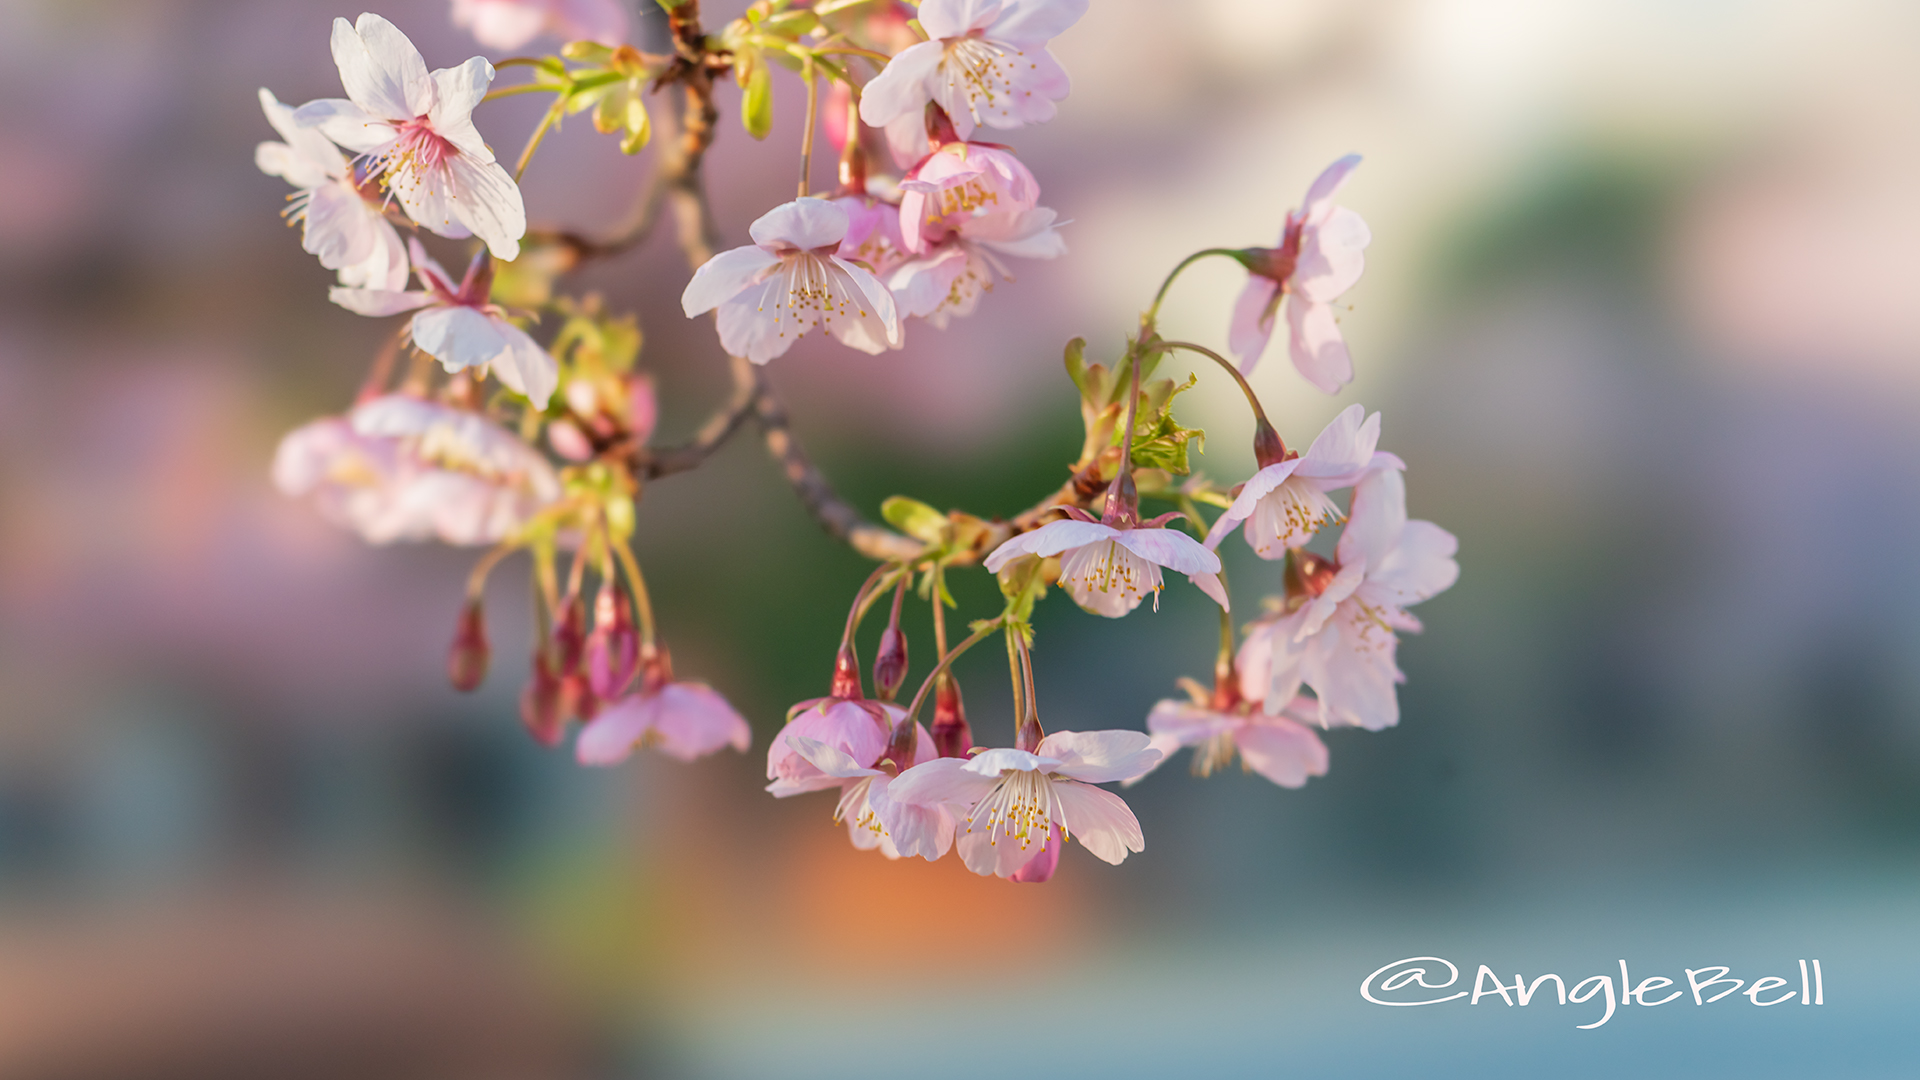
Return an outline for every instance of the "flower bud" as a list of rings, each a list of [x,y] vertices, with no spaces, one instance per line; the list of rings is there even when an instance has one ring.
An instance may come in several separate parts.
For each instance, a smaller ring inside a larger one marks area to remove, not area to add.
[[[908,649],[906,635],[896,622],[885,629],[880,640],[873,668],[873,677],[876,697],[883,701],[893,701],[905,680],[908,668]]]
[[[1284,442],[1278,433],[1263,416],[1257,421],[1254,433],[1253,446],[1256,461],[1259,467],[1263,468],[1286,460],[1289,452]]]
[[[886,747],[881,756],[885,759],[890,759],[894,764],[897,773],[914,766],[918,750],[918,724],[903,716],[893,727]]]
[[[936,678],[934,715],[931,732],[937,752],[944,757],[966,758],[972,746],[970,727],[965,716],[961,694],[957,682],[950,673],[944,671]]]
[[[829,689],[829,697],[856,701],[864,699],[858,660],[849,642],[841,646],[836,656]]]
[[[586,651],[589,682],[594,694],[603,699],[617,698],[624,691],[638,667],[639,643],[627,597],[609,584],[600,588],[595,605],[595,627],[588,639]]]
[[[451,684],[458,691],[471,692],[481,684],[489,666],[490,646],[486,633],[482,601],[476,598],[469,601],[460,614],[448,659],[448,673]]]
[[[575,462],[586,462],[594,457],[594,448],[591,440],[572,420],[558,419],[549,423],[546,430],[549,444],[560,457]]]
[[[558,653],[557,674],[571,674],[579,669],[584,653],[586,630],[586,614],[584,601],[575,593],[563,601],[553,632],[553,641]]]
[[[629,398],[627,424],[629,430],[640,444],[644,444],[650,439],[658,419],[658,404],[652,376],[637,372],[626,377]]]
[[[562,719],[575,718],[583,722],[590,720],[598,713],[601,702],[594,692],[586,675],[580,671],[561,677],[559,691],[559,709]]]
[[[544,652],[535,654],[532,676],[523,688],[520,701],[520,712],[523,723],[531,734],[542,746],[551,747],[559,743],[564,733],[565,719],[561,697],[561,680],[554,671],[549,657]]]

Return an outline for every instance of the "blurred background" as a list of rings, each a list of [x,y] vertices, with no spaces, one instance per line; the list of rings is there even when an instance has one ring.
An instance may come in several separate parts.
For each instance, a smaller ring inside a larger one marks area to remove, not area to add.
[[[1408,460],[1411,510],[1460,536],[1460,584],[1418,610],[1428,632],[1403,642],[1400,727],[1331,733],[1332,773],[1294,792],[1237,772],[1196,781],[1179,761],[1129,792],[1149,845],[1116,869],[1073,849],[1043,888],[973,878],[956,860],[891,864],[850,848],[825,795],[777,802],[761,793],[764,747],[789,703],[824,692],[837,627],[866,566],[807,519],[752,436],[646,493],[639,544],[681,675],[712,681],[755,723],[753,752],[588,772],[525,737],[514,708],[530,632],[521,563],[493,576],[494,675],[474,697],[447,689],[443,663],[471,553],[416,545],[371,550],[270,489],[266,467],[280,432],[346,405],[388,326],[327,304],[328,277],[276,218],[287,188],[252,168],[262,84],[290,103],[338,93],[324,2],[0,0],[0,911],[0,1075],[21,1078],[1015,1076],[1913,1076],[1920,933],[1920,153],[1920,8],[1893,0],[1187,0],[1103,0],[1054,46],[1075,84],[1053,123],[1008,135],[1068,225],[1069,256],[1031,264],[945,333],[914,324],[903,354],[798,347],[771,368],[803,438],[846,495],[871,513],[888,494],[1008,514],[1057,485],[1081,438],[1059,346],[1076,333],[1110,356],[1170,265],[1197,247],[1270,243],[1318,170],[1347,151],[1367,156],[1343,195],[1376,237],[1342,323],[1360,374],[1337,399],[1312,391],[1274,350],[1253,380],[1288,440],[1302,443],[1350,401],[1384,411],[1384,446]],[[1377,1009],[1355,991],[1375,967],[1415,954],[1573,978],[1727,964],[1746,979],[1822,959],[1826,1006],[1627,1009],[1596,1031],[1582,1007]],[[1038,614],[1038,690],[1051,728],[1136,727],[1179,675],[1206,676],[1216,624],[1208,601],[1176,581],[1158,612],[1110,623],[1052,596]],[[686,268],[667,234],[574,282],[640,314],[672,442],[724,396],[726,370],[710,326],[677,310]],[[648,167],[578,122],[549,139],[524,184],[534,222],[600,231],[624,215]],[[710,175],[725,241],[792,190],[802,95],[784,78],[768,142],[745,138],[730,86]],[[1251,468],[1247,421],[1230,384],[1205,371],[1184,416],[1211,434],[1198,467],[1229,484]],[[1202,263],[1173,292],[1168,333],[1219,346],[1241,271]],[[437,0],[390,0],[382,7],[438,68],[480,52]],[[990,648],[960,664],[977,736],[1009,739],[1005,678]],[[496,148],[518,148],[542,107],[530,96],[486,105],[476,121]],[[1242,611],[1275,574],[1227,544]],[[958,582],[963,619],[991,614],[991,584],[977,571]],[[933,650],[914,608],[915,680]]]

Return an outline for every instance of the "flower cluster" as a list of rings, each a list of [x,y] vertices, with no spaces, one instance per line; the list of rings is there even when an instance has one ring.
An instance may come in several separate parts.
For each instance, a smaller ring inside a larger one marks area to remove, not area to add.
[[[528,556],[537,626],[519,713],[541,746],[572,742],[581,764],[610,767],[646,746],[683,761],[752,744],[751,725],[711,686],[676,679],[633,544],[646,484],[698,466],[751,415],[771,428],[789,421],[756,370],[814,331],[869,354],[904,348],[909,319],[947,328],[1011,278],[1010,260],[1063,256],[1058,217],[1014,149],[976,138],[1052,120],[1071,83],[1048,45],[1086,14],[1087,0],[757,1],[716,35],[701,28],[698,0],[666,4],[673,51],[651,55],[626,42],[626,14],[609,0],[452,0],[451,17],[489,48],[516,49],[545,34],[569,39],[557,55],[501,61],[528,69],[529,81],[497,89],[486,58],[432,71],[405,35],[377,14],[334,23],[331,46],[346,96],[289,108],[264,89],[259,101],[279,141],[260,144],[255,163],[294,186],[285,216],[326,271],[332,303],[366,317],[403,317],[347,412],[311,421],[284,436],[271,468],[277,487],[373,544],[419,539],[480,548],[447,661],[455,688],[476,689],[492,662],[483,601],[488,576],[511,555]],[[1381,416],[1348,406],[1300,453],[1288,449],[1245,378],[1285,313],[1289,355],[1308,383],[1333,394],[1354,377],[1332,304],[1361,277],[1368,226],[1333,200],[1360,160],[1349,155],[1314,180],[1273,247],[1207,248],[1177,265],[1111,363],[1089,362],[1081,339],[1067,345],[1066,367],[1081,402],[1082,453],[1053,491],[1013,517],[982,516],[895,496],[874,526],[838,498],[790,438],[768,438],[805,505],[877,567],[854,594],[823,697],[795,704],[767,747],[767,791],[780,798],[830,790],[854,846],[889,858],[957,856],[970,871],[1028,883],[1049,880],[1071,840],[1109,864],[1145,849],[1140,821],[1108,784],[1133,785],[1185,746],[1200,776],[1233,762],[1289,788],[1329,769],[1320,729],[1397,724],[1397,634],[1421,629],[1407,609],[1455,582],[1454,537],[1406,512],[1406,461],[1381,449]],[[680,296],[687,317],[711,313],[735,380],[735,395],[680,447],[652,444],[659,409],[636,321],[558,287],[574,267],[639,242],[638,230],[598,240],[528,226],[517,181],[550,130],[583,111],[628,154],[649,146],[653,97],[669,91],[682,113],[676,146],[657,155],[651,199],[678,198],[692,274]],[[1115,620],[1159,603],[1169,570],[1183,575],[1220,610],[1220,646],[1211,688],[1183,678],[1190,699],[1153,705],[1143,730],[1046,730],[1039,706],[1033,610],[1056,586],[1085,611]],[[799,72],[807,103],[798,197],[758,216],[747,245],[711,255],[698,167],[713,137],[714,78],[732,73],[747,134],[769,134],[775,65]],[[1234,380],[1250,406],[1257,471],[1240,484],[1218,488],[1192,469],[1202,433],[1178,422],[1174,403],[1197,379],[1159,375],[1178,356]],[[1249,279],[1223,330],[1235,362],[1205,346],[1160,335],[1157,310],[1183,269],[1211,255],[1239,262]],[[994,637],[1005,641],[1015,700],[1004,743],[976,746],[954,661]],[[471,115],[490,96],[550,93],[551,105],[510,174],[481,138]],[[1271,579],[1264,614],[1237,636],[1220,547],[1237,528]],[[979,567],[997,579],[1003,603],[949,642],[947,577]],[[909,696],[908,598],[929,612],[933,659]],[[839,152],[837,186],[811,188],[815,130]],[[427,249],[428,235],[472,242],[457,280]],[[855,652],[863,620],[882,603],[889,612],[869,669]]]

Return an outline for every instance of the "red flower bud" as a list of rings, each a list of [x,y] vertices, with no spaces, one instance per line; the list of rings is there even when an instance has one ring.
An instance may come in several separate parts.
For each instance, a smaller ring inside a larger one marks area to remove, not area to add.
[[[905,634],[896,623],[883,630],[873,668],[873,678],[876,697],[883,701],[894,700],[906,678],[908,667],[908,648]]]
[[[486,633],[482,601],[477,598],[469,601],[460,614],[448,659],[448,673],[451,684],[458,691],[471,692],[481,684],[489,666],[490,646]]]
[[[829,697],[855,701],[864,699],[857,657],[850,644],[843,644],[837,653],[829,689]]]
[[[965,716],[961,694],[957,683],[948,672],[943,671],[936,680],[934,716],[931,732],[938,754],[947,757],[966,758],[972,746],[970,727]]]
[[[544,653],[535,653],[532,676],[523,688],[520,701],[520,711],[523,724],[541,746],[551,747],[557,745],[563,737],[566,717],[561,698],[561,680],[554,671],[549,657]]]
[[[1263,468],[1286,460],[1289,456],[1289,451],[1279,434],[1263,417],[1256,424],[1253,445],[1255,457],[1259,467]]]
[[[600,589],[595,606],[595,626],[586,646],[588,676],[593,693],[604,700],[618,697],[630,682],[638,667],[639,643],[627,598],[610,584]]]
[[[575,672],[580,666],[584,653],[586,633],[586,613],[584,601],[576,594],[568,596],[563,602],[553,632],[553,640],[558,653],[557,674],[569,674]]]

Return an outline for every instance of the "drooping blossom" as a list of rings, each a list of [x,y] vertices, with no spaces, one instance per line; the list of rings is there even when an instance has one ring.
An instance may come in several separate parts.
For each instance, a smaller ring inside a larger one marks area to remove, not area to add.
[[[907,118],[918,123],[928,101],[941,106],[964,139],[980,124],[1004,130],[1051,119],[1071,88],[1067,74],[1047,48],[1047,43],[1073,25],[1087,11],[1087,0],[927,0],[917,9],[920,23],[930,39],[900,51],[864,89],[861,101],[862,120],[879,128]]]
[[[917,855],[931,861],[944,857],[953,844],[956,828],[955,816],[946,806],[901,804],[891,796],[891,786],[901,771],[938,757],[932,738],[923,725],[915,724],[911,735],[913,746],[910,760],[903,762],[878,759],[864,763],[844,750],[805,735],[788,733],[789,746],[806,762],[840,785],[841,795],[833,819],[847,825],[851,842],[860,850],[878,849],[889,860]],[[894,709],[896,723],[905,723],[904,714]]]
[[[527,397],[535,409],[545,409],[558,383],[558,367],[553,358],[522,330],[507,319],[504,310],[489,301],[493,270],[487,252],[480,251],[457,287],[448,273],[414,240],[410,242],[415,272],[425,291],[333,288],[329,295],[334,302],[356,313],[378,317],[416,311],[408,327],[414,345],[439,360],[448,373],[474,368],[476,376],[491,372],[508,388]]]
[[[515,51],[543,34],[565,41],[592,40],[611,46],[620,44],[625,38],[628,26],[625,11],[617,0],[452,0],[452,23],[468,29],[481,45],[497,51]]]
[[[326,520],[355,531],[371,543],[433,539],[456,545],[494,544],[507,537],[562,494],[559,482],[548,462],[513,433],[474,413],[402,395],[388,395],[365,402],[343,417],[327,417],[295,429],[281,440],[271,470],[276,487],[288,496],[308,499]]]
[[[634,749],[651,747],[682,761],[690,761],[730,745],[737,751],[746,751],[752,739],[749,725],[720,694],[704,683],[674,681],[668,654],[661,648],[642,658],[642,680],[638,691],[608,703],[581,729],[575,744],[576,758],[584,765],[611,765],[624,761]]]
[[[1237,682],[1222,688],[1230,693],[1224,701],[1188,681],[1191,700],[1163,699],[1154,706],[1147,719],[1153,747],[1169,757],[1181,747],[1194,747],[1193,772],[1203,777],[1231,763],[1237,752],[1245,768],[1287,788],[1303,787],[1309,777],[1327,774],[1329,760],[1328,749],[1306,722],[1315,722],[1317,707],[1311,698],[1299,696],[1276,714],[1268,714],[1255,702],[1239,698]]]
[[[1338,326],[1332,302],[1354,285],[1364,270],[1364,250],[1371,240],[1370,232],[1360,215],[1331,201],[1360,158],[1352,154],[1330,165],[1312,184],[1300,209],[1289,212],[1278,248],[1249,250],[1251,276],[1233,311],[1228,346],[1241,360],[1242,371],[1251,371],[1267,347],[1281,301],[1285,300],[1290,352],[1294,365],[1307,380],[1326,393],[1335,393],[1353,378],[1351,359]]]
[[[1089,612],[1115,618],[1128,614],[1151,593],[1156,603],[1163,584],[1161,567],[1181,572],[1225,609],[1230,603],[1218,576],[1222,564],[1215,553],[1182,532],[1145,523],[1131,527],[1109,525],[1080,514],[1013,537],[996,547],[983,564],[995,574],[1013,559],[1026,554],[1061,557],[1059,582],[1079,605]]]
[[[683,293],[683,310],[689,318],[718,308],[717,324],[722,346],[731,354],[762,364],[784,353],[809,330],[816,327],[852,347],[875,354],[900,346],[900,328],[893,297],[873,274],[836,253],[848,234],[848,212],[828,201],[807,196],[775,208],[755,221],[749,231],[755,244],[719,253],[698,269]]]
[[[410,219],[445,237],[479,236],[498,259],[513,260],[527,224],[521,191],[507,172],[494,158],[471,121],[471,113],[486,93],[495,71],[484,57],[474,57],[457,68],[428,71],[421,55],[405,35],[385,19],[368,12],[353,25],[336,18],[330,46],[348,96],[344,99],[320,99],[301,106],[294,115],[299,124],[313,127],[364,161],[369,179],[377,178],[400,202]]]
[[[297,125],[293,110],[262,87],[258,96],[266,118],[285,142],[262,142],[256,147],[255,162],[262,172],[285,179],[297,190],[284,213],[289,222],[301,225],[303,250],[318,257],[322,267],[336,271],[340,285],[382,289],[404,289],[409,275],[406,249],[377,201],[369,200],[355,178],[353,167],[334,145],[317,131]]]
[[[847,215],[848,227],[835,253],[840,259],[857,264],[882,280],[910,257],[901,232],[899,212],[895,206],[865,195],[844,195],[831,201]]]
[[[1060,731],[1044,736],[1032,752],[1005,748],[989,749],[968,759],[941,757],[916,765],[894,780],[888,793],[897,805],[949,807],[958,821],[957,850],[974,873],[1013,877],[1038,858],[1057,859],[1059,842],[1074,838],[1098,858],[1116,865],[1145,846],[1137,819],[1121,798],[1093,785],[1129,779],[1149,771],[1160,759],[1160,752],[1149,747],[1149,736],[1137,731],[1112,730],[1089,732]]]
[[[1351,514],[1337,546],[1337,560],[1332,565],[1303,550],[1293,552],[1289,610],[1250,629],[1237,659],[1243,687],[1264,698],[1264,707],[1273,714],[1292,701],[1303,684],[1315,691],[1317,719],[1322,726],[1352,725],[1375,731],[1397,724],[1399,716],[1395,685],[1404,679],[1396,664],[1397,630],[1418,632],[1422,624],[1404,608],[1449,588],[1458,577],[1457,539],[1434,523],[1406,518],[1404,475],[1396,468],[1372,471],[1355,486]]]
[[[1214,550],[1237,523],[1245,522],[1244,537],[1257,554],[1266,559],[1283,559],[1290,549],[1304,546],[1321,527],[1344,520],[1342,513],[1327,493],[1351,486],[1370,471],[1384,468],[1404,469],[1404,463],[1394,454],[1376,451],[1380,433],[1380,413],[1367,414],[1361,405],[1350,405],[1320,432],[1304,456],[1292,456],[1265,465],[1244,483],[1233,503],[1213,524],[1205,545]]]
[[[918,164],[901,183],[900,227],[905,244],[914,257],[896,266],[886,280],[902,312],[944,328],[951,318],[970,315],[981,297],[999,281],[1013,280],[1003,258],[1053,258],[1065,253],[1065,245],[1055,228],[1056,212],[1036,205],[1040,190],[1030,171],[1007,150],[984,144],[948,141]]]

